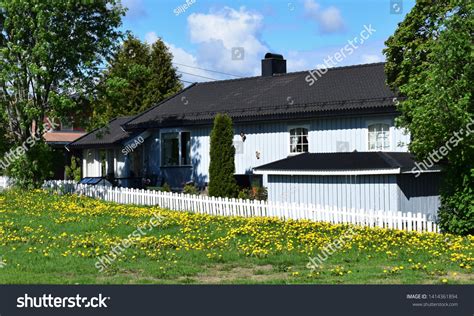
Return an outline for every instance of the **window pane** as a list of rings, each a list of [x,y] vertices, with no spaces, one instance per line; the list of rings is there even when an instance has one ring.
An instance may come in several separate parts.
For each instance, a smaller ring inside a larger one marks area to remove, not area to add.
[[[304,128],[295,128],[290,130],[290,153],[308,152],[308,129]]]
[[[181,165],[190,165],[190,133],[188,132],[182,132],[181,135]]]
[[[390,137],[389,130],[390,126],[387,124],[373,124],[368,127],[368,142],[369,142],[368,146],[369,150],[385,150],[390,149]]]
[[[167,133],[162,135],[162,166],[174,166],[179,165],[179,133]]]

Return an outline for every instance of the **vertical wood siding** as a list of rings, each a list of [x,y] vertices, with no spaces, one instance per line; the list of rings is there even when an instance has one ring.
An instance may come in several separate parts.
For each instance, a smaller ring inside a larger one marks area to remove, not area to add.
[[[441,178],[439,173],[429,173],[421,175],[416,179],[413,174],[409,174],[399,175],[397,178],[400,210],[404,212],[420,212],[426,214],[436,214],[436,211],[440,208],[439,190]]]
[[[396,176],[392,175],[336,176],[298,176],[276,175],[269,175],[267,183],[270,201],[308,203],[341,208],[345,207],[348,208],[394,211],[398,210],[397,191],[397,185]]]
[[[348,150],[368,151],[367,121],[383,120],[393,122],[394,116],[381,116],[379,117],[369,117],[326,118],[296,121],[260,122],[241,124],[234,124],[234,142],[242,142],[240,135],[242,131],[246,136],[246,140],[242,144],[242,152],[237,152],[235,158],[236,174],[251,174],[254,168],[278,160],[286,158],[289,154],[289,126],[309,126],[309,152],[337,152],[337,141],[345,141],[349,143]],[[209,182],[208,172],[210,160],[210,135],[212,126],[186,127],[191,133],[191,156],[193,167],[193,180],[200,183]],[[145,144],[149,162],[148,167],[151,172],[159,173],[160,142]],[[391,151],[407,151],[407,147],[398,147],[397,144],[401,141],[407,142],[409,136],[403,135],[402,131],[391,126]],[[159,132],[155,131],[151,138],[159,138]],[[256,158],[258,151],[260,158]]]

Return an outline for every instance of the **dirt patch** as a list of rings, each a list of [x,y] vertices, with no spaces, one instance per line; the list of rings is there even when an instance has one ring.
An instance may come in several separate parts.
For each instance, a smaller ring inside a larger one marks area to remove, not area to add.
[[[208,284],[231,283],[235,281],[248,281],[257,283],[261,282],[265,282],[273,280],[283,280],[288,278],[288,274],[283,272],[275,272],[272,265],[267,265],[251,267],[234,267],[230,268],[223,264],[211,266],[204,272],[190,278],[194,281],[194,282]]]
[[[458,281],[458,282],[471,284],[474,283],[474,274],[470,273],[463,273],[451,271],[450,270],[445,278],[449,280]]]

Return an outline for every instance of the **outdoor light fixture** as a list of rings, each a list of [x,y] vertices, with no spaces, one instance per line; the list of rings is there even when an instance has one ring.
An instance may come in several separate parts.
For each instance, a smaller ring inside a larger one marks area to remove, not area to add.
[[[258,151],[256,151],[256,158],[259,159],[260,159],[260,152]]]

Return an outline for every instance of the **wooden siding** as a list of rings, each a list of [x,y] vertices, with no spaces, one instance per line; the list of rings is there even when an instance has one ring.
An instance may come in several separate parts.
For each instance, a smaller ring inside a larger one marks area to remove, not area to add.
[[[436,212],[440,206],[439,191],[441,178],[439,173],[425,173],[427,174],[422,174],[417,178],[412,174],[399,175],[397,178],[399,193],[398,199],[399,199],[400,210],[404,212],[420,212],[426,214],[436,214]]]
[[[347,151],[368,151],[368,132],[367,127],[369,122],[379,121],[390,122],[391,126],[391,146],[390,151],[407,151],[406,147],[397,147],[398,142],[408,142],[409,137],[393,126],[394,116],[332,118],[325,118],[308,120],[292,121],[262,122],[239,124],[234,124],[234,143],[237,148],[235,158],[236,174],[249,174],[253,172],[253,168],[285,158],[290,154],[289,131],[290,127],[304,126],[309,128],[309,152],[332,152],[339,151],[338,142],[348,142]],[[187,127],[182,129],[191,132],[191,158],[193,167],[192,178],[197,183],[202,184],[209,181],[208,171],[210,160],[210,140],[211,126],[200,126],[196,127]],[[160,149],[161,145],[159,131],[155,130],[145,144],[146,160],[145,165],[149,174],[161,174],[160,165]],[[242,131],[246,137],[244,143],[240,135]],[[182,172],[176,168],[177,176],[181,177]],[[173,177],[172,172],[167,171],[167,177]]]
[[[341,208],[345,207],[350,208],[373,210],[395,211],[398,210],[396,175],[348,176],[295,176],[269,175],[268,180],[264,185],[268,186],[269,198],[270,201],[308,203]]]

